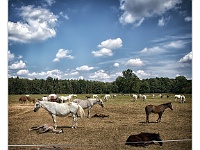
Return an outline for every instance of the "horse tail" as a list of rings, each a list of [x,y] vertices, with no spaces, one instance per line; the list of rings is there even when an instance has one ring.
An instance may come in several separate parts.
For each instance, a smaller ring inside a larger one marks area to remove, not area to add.
[[[78,104],[78,111],[80,114],[82,119],[83,118],[85,117],[85,113],[82,107]]]

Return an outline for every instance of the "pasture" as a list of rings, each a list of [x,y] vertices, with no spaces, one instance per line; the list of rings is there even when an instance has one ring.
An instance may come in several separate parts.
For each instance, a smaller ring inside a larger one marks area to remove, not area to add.
[[[174,102],[174,94],[170,94],[169,98],[164,97],[162,98],[156,97],[153,99],[151,94],[146,94],[147,98],[145,102],[138,98],[136,102],[134,102],[133,98],[127,95],[123,96],[118,94],[115,98],[108,99],[108,101],[104,102],[105,107],[103,108],[98,105],[93,106],[91,112],[91,116],[98,114],[103,114],[109,117],[94,117],[82,119],[78,116],[78,129],[71,129],[72,123],[71,115],[64,117],[57,117],[57,129],[63,129],[64,133],[60,134],[48,133],[38,134],[34,131],[29,131],[29,128],[47,123],[53,125],[52,119],[48,112],[41,107],[37,112],[33,112],[34,105],[33,103],[19,104],[19,97],[23,95],[8,95],[8,149],[11,150],[35,150],[38,148],[43,148],[50,149],[54,146],[64,150],[64,149],[75,150],[87,149],[91,150],[98,149],[105,150],[138,149],[144,149],[153,150],[160,149],[167,150],[171,149],[182,150],[188,150],[192,149],[192,140],[180,141],[175,140],[188,139],[192,139],[192,99],[191,95],[186,95],[186,103]],[[138,147],[133,147],[124,144],[129,135],[142,133],[140,132],[159,133],[164,142],[162,147],[158,144],[146,146],[148,148]],[[149,119],[150,123],[146,124],[145,106],[149,104],[158,105],[167,102],[172,102],[173,108],[175,110],[166,109],[163,114],[161,123],[155,123],[158,117],[158,114],[150,114]],[[30,95],[37,99],[43,97],[43,95]],[[77,96],[81,99],[86,99],[84,94]],[[87,110],[84,111],[87,117]]]

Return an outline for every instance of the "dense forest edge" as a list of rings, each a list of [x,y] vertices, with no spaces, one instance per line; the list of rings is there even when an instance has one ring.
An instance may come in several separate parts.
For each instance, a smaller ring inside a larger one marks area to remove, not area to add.
[[[121,94],[132,93],[178,93],[192,94],[192,80],[188,80],[183,76],[179,76],[174,79],[172,79],[165,77],[144,79],[140,80],[133,72],[130,68],[122,72],[122,76],[118,76],[115,81],[111,82],[107,82],[95,81],[81,79],[77,80],[73,79],[61,79],[49,77],[45,79],[38,79],[36,78],[32,80],[17,77],[15,78],[8,78],[8,95],[15,94],[49,94],[53,93],[58,94],[88,94],[93,93],[100,94],[123,93]]]

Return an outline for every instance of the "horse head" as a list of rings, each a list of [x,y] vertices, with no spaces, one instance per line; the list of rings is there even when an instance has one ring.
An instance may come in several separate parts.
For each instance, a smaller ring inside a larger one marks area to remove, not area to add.
[[[37,101],[35,104],[34,108],[34,112],[38,111],[38,110],[41,106],[40,101]]]
[[[100,100],[99,98],[98,103],[101,107],[104,107],[104,104],[101,98]]]
[[[162,146],[162,140],[159,133],[158,134],[154,134],[153,140],[157,141],[158,142],[160,146]],[[160,140],[161,142],[159,142]]]
[[[173,110],[173,107],[171,103],[172,102],[168,103],[168,107],[172,110]]]

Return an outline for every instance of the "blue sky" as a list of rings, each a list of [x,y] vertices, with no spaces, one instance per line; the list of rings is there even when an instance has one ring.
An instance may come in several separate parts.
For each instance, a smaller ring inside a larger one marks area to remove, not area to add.
[[[189,0],[185,1],[181,0],[148,0],[144,1],[140,0],[70,0],[37,0],[33,1],[29,0],[8,0],[8,77],[16,77],[32,79],[36,78],[41,79],[45,79],[49,76],[61,79],[75,79],[96,80],[106,82],[114,81],[118,76],[122,75],[122,71],[130,69],[141,79],[160,77],[165,77],[174,78],[181,75],[188,79],[192,79],[192,2]]]

